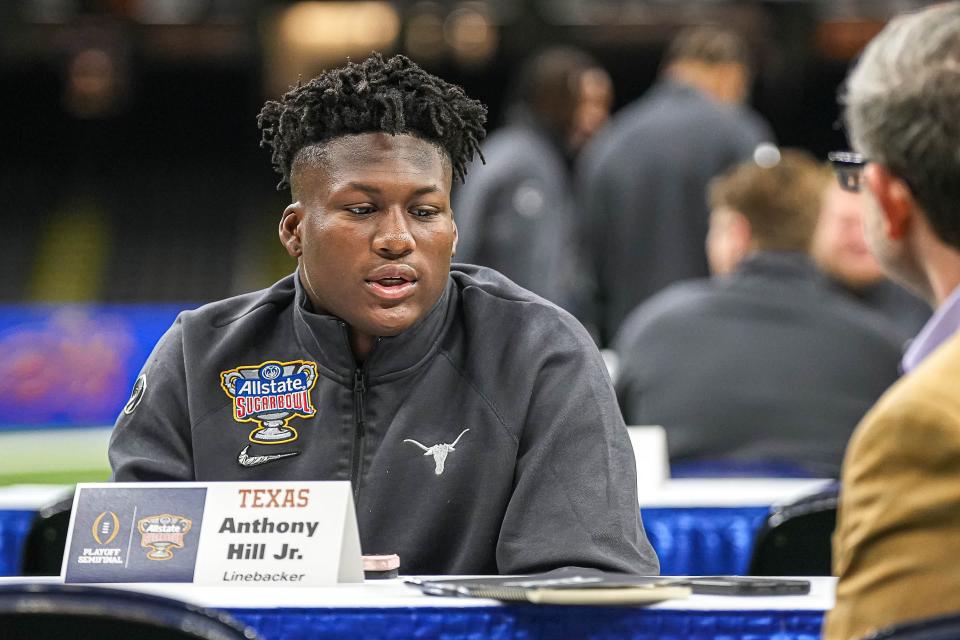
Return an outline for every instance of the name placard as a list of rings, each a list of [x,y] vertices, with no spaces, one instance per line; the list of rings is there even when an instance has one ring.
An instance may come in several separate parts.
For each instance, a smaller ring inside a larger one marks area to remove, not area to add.
[[[79,484],[75,495],[62,572],[66,583],[183,582],[223,585],[315,586],[364,581],[358,532],[349,482],[215,482],[211,483],[123,483]]]

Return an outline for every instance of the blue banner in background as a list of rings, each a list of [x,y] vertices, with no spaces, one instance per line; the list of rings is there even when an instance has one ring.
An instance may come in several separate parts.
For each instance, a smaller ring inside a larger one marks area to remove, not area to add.
[[[0,430],[46,427],[79,427],[112,425],[128,398],[137,375],[158,340],[173,322],[180,311],[195,305],[118,305],[0,305]]]

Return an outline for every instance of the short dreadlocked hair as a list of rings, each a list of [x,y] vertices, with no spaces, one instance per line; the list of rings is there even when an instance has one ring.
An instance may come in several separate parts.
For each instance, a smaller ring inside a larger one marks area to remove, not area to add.
[[[454,175],[462,181],[485,133],[486,108],[481,102],[468,98],[461,88],[428,73],[403,55],[396,55],[386,60],[378,52],[363,61],[327,71],[305,84],[299,84],[276,101],[267,101],[258,117],[258,125],[262,133],[261,146],[270,146],[272,166],[283,177],[277,188],[289,187],[292,167],[297,155],[303,148],[346,135],[373,132],[413,135],[438,145],[450,159]]]

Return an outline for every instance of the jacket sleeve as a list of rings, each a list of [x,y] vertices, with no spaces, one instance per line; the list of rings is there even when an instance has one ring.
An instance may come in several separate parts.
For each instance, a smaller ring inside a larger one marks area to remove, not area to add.
[[[960,549],[960,433],[953,400],[932,395],[922,399],[901,394],[880,400],[881,405],[869,413],[851,440],[844,463],[840,506],[833,541],[833,572],[839,577],[835,606],[825,619],[824,637],[830,640],[843,640],[865,637],[869,632],[895,623],[949,613],[960,607],[960,574],[954,568]]]
[[[194,479],[194,474],[183,355],[181,317],[175,323],[160,340],[143,367],[130,399],[118,417],[110,441],[108,454],[114,481],[188,481]]]
[[[600,354],[582,327],[562,326],[554,331],[537,364],[538,372],[520,437],[513,493],[506,510],[497,547],[497,566],[502,575],[533,572],[568,566],[588,567],[611,571],[657,575],[659,563],[645,535],[639,513],[635,462],[631,446]]]

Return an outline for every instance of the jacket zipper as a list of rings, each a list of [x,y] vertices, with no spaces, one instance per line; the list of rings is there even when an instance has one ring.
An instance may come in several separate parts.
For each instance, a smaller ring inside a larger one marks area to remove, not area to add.
[[[355,507],[357,507],[359,502],[360,481],[362,476],[364,436],[365,436],[364,396],[366,388],[365,374],[362,368],[357,368],[354,373],[354,384],[353,388],[355,425],[353,455],[351,470],[351,483],[353,488]]]

